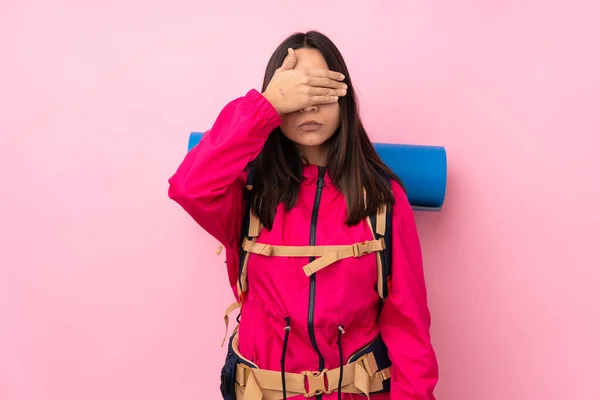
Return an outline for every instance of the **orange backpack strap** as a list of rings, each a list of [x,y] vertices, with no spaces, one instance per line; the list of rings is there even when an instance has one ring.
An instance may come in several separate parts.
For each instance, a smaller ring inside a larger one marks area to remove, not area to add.
[[[221,347],[223,347],[226,341],[227,335],[228,335],[229,321],[229,315],[235,310],[239,308],[240,308],[240,304],[236,301],[226,308],[224,316],[225,328],[225,334]],[[239,321],[238,324],[234,330],[234,333],[237,332],[239,325]]]
[[[248,253],[252,253],[264,256],[297,257],[320,257],[303,267],[305,274],[309,276],[326,267],[340,260],[351,257],[358,257],[375,252],[380,252],[384,250],[385,246],[383,239],[380,239],[347,245],[327,246],[282,246],[257,243],[252,240],[246,240],[243,244],[243,249]]]
[[[240,243],[245,243],[246,241],[255,242],[257,237],[258,237],[262,226],[259,219],[252,210],[250,200],[250,193],[253,187],[253,171],[251,167],[248,168],[248,177],[245,195],[246,206],[242,224]],[[247,266],[249,253],[242,247],[240,255],[238,270],[238,282],[237,287],[238,295],[241,303],[244,293],[248,290],[247,277]]]
[[[381,299],[385,300],[389,294],[388,286],[388,282],[391,276],[392,244],[392,225],[393,205],[385,205],[369,216],[368,221],[371,227],[373,234],[375,240],[383,240],[385,245],[385,249],[377,253],[378,275],[377,291]],[[387,178],[390,183],[390,191],[391,189],[391,180]]]

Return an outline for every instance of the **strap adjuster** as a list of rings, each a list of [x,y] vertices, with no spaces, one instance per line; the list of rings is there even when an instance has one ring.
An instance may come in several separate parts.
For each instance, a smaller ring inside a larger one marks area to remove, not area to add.
[[[307,386],[307,393],[303,395],[306,398],[315,397],[313,396],[324,394],[329,394],[333,392],[326,387],[325,380],[325,376],[328,370],[329,369],[325,369],[318,372],[309,371],[305,371],[301,373],[305,378],[305,386]]]
[[[368,353],[357,360],[365,370],[369,377],[369,379],[372,379],[374,375],[378,372],[378,366],[373,354],[374,353]]]

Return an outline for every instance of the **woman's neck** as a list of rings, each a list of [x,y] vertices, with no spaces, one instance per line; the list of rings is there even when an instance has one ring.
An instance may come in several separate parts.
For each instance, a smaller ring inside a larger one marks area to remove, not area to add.
[[[317,165],[322,166],[326,166],[327,162],[328,154],[328,149],[325,145],[317,146],[303,146],[297,145],[298,150],[306,164]]]

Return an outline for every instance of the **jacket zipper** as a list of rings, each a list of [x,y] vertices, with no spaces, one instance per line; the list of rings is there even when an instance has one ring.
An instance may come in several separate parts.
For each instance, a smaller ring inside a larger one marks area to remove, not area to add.
[[[319,371],[324,370],[324,358],[318,347],[316,340],[314,329],[314,314],[316,290],[316,274],[312,274],[310,277],[309,300],[308,319],[308,331],[311,342],[314,349],[318,355],[319,359]],[[324,181],[325,167],[319,166],[318,169],[318,177],[317,186],[312,215],[310,229],[310,246],[316,246],[316,230],[319,210],[322,192],[324,185]],[[315,257],[310,257],[310,262],[314,261]],[[321,398],[321,395],[316,398]]]

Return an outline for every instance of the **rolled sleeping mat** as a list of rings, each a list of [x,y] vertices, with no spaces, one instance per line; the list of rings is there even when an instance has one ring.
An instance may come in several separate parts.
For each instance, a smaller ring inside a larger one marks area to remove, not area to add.
[[[374,147],[382,160],[402,181],[405,186],[409,201],[414,211],[440,211],[445,200],[447,176],[447,161],[445,147],[419,145],[397,144],[374,142]],[[191,132],[188,143],[188,152],[202,140],[203,132]]]

